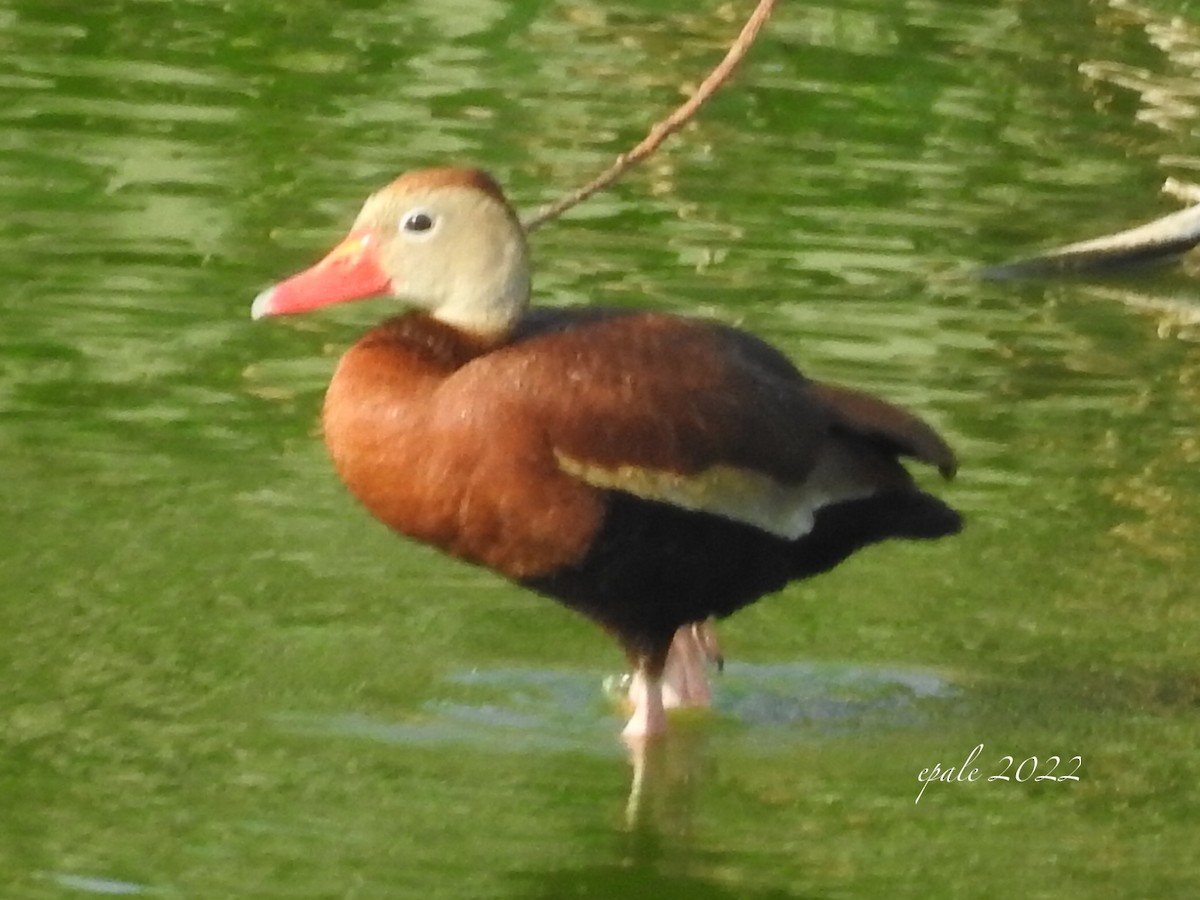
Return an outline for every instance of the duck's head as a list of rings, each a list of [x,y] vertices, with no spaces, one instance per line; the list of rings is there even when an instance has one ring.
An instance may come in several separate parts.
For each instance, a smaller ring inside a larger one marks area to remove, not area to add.
[[[348,236],[316,265],[260,293],[253,303],[252,318],[309,311],[335,303],[387,294],[428,311],[433,317],[474,334],[499,335],[514,325],[529,304],[530,266],[524,231],[497,183],[483,171],[466,168],[438,168],[407,173],[367,199]]]

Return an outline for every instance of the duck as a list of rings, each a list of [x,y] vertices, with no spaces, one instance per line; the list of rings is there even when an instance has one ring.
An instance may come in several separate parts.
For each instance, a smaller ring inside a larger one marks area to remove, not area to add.
[[[722,659],[711,623],[801,580],[827,572],[863,548],[890,539],[928,540],[954,535],[963,527],[960,512],[917,484],[904,462],[912,460],[952,479],[958,462],[946,440],[915,414],[860,390],[807,378],[780,349],[732,325],[649,309],[531,306],[531,254],[520,219],[495,178],[477,167],[442,167],[407,172],[368,198],[344,239],[314,265],[260,292],[251,305],[252,318],[300,314],[343,302],[387,294],[409,308],[368,330],[340,359],[326,392],[322,414],[324,440],[339,478],[367,511],[395,531],[564,604],[601,626],[620,645],[630,665],[628,742],[665,735],[669,707],[709,704],[707,666]]]

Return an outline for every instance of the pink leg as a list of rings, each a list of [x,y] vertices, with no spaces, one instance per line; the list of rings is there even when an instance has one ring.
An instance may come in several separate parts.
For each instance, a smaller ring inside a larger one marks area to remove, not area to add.
[[[629,689],[629,697],[634,706],[634,711],[622,733],[623,737],[628,741],[637,741],[664,734],[666,730],[666,719],[663,702],[661,679],[648,677],[641,668],[634,673]]]
[[[718,672],[723,671],[725,660],[711,619],[701,622],[693,623],[692,628],[696,638],[704,654],[710,663],[716,666]]]
[[[653,678],[648,675],[644,659],[637,667],[629,683],[628,698],[633,707],[633,712],[622,734],[628,742],[664,734],[667,728],[665,709],[686,707],[705,708],[712,706],[706,668],[710,662],[722,668],[724,661],[711,624],[706,621],[681,626],[674,635],[661,676]]]
[[[708,621],[682,626],[674,636],[664,670],[663,683],[664,705],[668,708],[688,707],[707,708],[711,706],[711,695],[706,668],[708,662],[715,662],[720,668],[723,662],[714,632]]]

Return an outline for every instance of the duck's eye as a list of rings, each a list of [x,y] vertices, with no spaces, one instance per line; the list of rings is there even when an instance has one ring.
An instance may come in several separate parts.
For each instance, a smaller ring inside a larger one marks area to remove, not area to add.
[[[433,228],[434,224],[433,218],[428,214],[422,211],[413,211],[404,216],[401,223],[401,228],[405,231],[415,233],[427,232]]]

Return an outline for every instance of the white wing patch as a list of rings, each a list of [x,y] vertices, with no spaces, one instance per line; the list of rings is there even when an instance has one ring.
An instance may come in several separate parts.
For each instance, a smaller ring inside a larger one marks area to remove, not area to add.
[[[795,540],[812,530],[816,510],[831,503],[873,494],[872,486],[848,484],[841,476],[836,460],[824,453],[807,479],[799,484],[784,483],[757,471],[720,464],[691,475],[629,465],[611,468],[580,461],[556,450],[556,458],[563,471],[595,487],[618,490],[649,500],[668,503],[684,509],[718,515],[752,526],[787,540]]]

